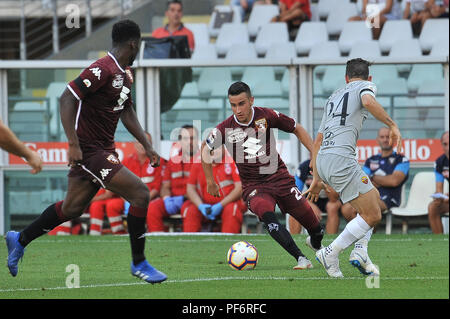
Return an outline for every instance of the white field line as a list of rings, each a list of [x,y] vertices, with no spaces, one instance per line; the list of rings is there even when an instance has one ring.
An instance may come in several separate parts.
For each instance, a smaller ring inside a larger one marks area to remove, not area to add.
[[[301,280],[305,281],[312,280],[310,281],[321,280],[364,280],[368,277],[346,277],[337,279],[329,277],[304,278],[300,277],[296,278],[288,277],[217,277],[213,278],[196,278],[190,279],[168,280],[161,284],[182,283],[200,282],[217,281],[240,280],[281,280],[279,281],[288,280]],[[17,292],[41,291],[52,290],[61,290],[76,289],[78,288],[71,288],[60,286],[61,287],[22,288],[0,289],[0,293]],[[84,285],[80,286],[78,289],[85,288],[94,288],[117,287],[144,285],[148,285],[148,283],[140,281],[142,282],[114,283],[106,284]],[[397,281],[414,280],[449,280],[449,277],[393,277],[391,278],[380,278],[380,282],[383,281],[393,280]]]

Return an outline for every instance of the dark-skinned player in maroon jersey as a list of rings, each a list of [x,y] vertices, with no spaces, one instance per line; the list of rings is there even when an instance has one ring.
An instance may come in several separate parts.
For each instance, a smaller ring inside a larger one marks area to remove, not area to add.
[[[140,179],[121,164],[115,151],[114,134],[120,118],[127,130],[143,145],[153,167],[159,166],[160,158],[149,142],[132,106],[131,94],[132,74],[129,68],[135,59],[140,47],[141,35],[139,26],[131,20],[122,20],[113,25],[112,34],[113,47],[104,58],[99,59],[87,68],[74,80],[68,84],[60,99],[60,107],[61,121],[68,139],[68,158],[70,169],[68,176],[68,191],[64,200],[51,205],[33,222],[21,232],[8,231],[6,238],[8,249],[8,267],[12,275],[16,277],[18,270],[18,262],[24,254],[24,249],[31,241],[48,232],[60,224],[80,216],[101,186],[122,197],[131,204],[127,218],[132,255],[131,274],[152,284],[166,280],[167,276],[150,265],[144,256],[147,207],[149,203],[149,193],[147,187]]]
[[[213,175],[210,155],[210,151],[216,149],[224,143],[233,158],[238,168],[243,188],[243,198],[249,208],[264,224],[272,238],[276,241],[290,254],[294,257],[297,263],[294,269],[307,269],[313,267],[311,262],[301,251],[286,228],[280,224],[274,212],[276,203],[284,214],[288,213],[307,229],[309,235],[306,240],[306,244],[315,251],[320,249],[324,231],[322,226],[307,201],[296,186],[294,177],[290,175],[284,163],[276,150],[276,142],[273,129],[279,129],[286,132],[295,134],[301,143],[312,151],[312,139],[302,126],[293,119],[272,109],[253,106],[254,99],[248,84],[241,82],[236,82],[229,87],[228,96],[233,115],[214,128],[202,145],[202,164],[207,181],[207,192],[214,196],[220,196],[220,189]]]

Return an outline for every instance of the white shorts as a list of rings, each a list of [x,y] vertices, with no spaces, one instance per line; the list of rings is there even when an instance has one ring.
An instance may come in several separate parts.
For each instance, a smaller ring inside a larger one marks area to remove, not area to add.
[[[317,154],[316,164],[317,170],[320,177],[324,182],[332,187],[340,196],[341,202],[346,203],[356,198],[361,194],[365,194],[374,187],[369,178],[364,172],[356,159],[352,159],[335,154]]]

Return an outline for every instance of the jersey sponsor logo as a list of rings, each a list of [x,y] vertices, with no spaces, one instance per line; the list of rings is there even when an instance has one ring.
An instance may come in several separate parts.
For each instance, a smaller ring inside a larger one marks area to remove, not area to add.
[[[110,154],[107,158],[108,161],[114,164],[120,164],[120,162],[117,158],[117,157],[112,154]]]
[[[394,158],[396,157],[389,157],[389,162],[392,166],[393,165],[396,159]]]
[[[224,166],[224,170],[227,175],[230,175],[232,173],[232,169],[230,165],[231,164],[225,163]]]
[[[116,76],[115,74],[115,77],[112,82],[112,86],[117,89],[118,89],[122,88],[124,79],[122,75],[121,74],[117,74]]]
[[[150,163],[147,167],[147,170],[146,170],[148,174],[153,174],[155,170],[155,169]]]
[[[91,85],[91,81],[88,79],[84,79],[83,82],[84,84],[88,89]]]
[[[103,180],[107,177],[112,169],[102,169],[100,172],[102,179]]]
[[[112,109],[115,111],[122,110],[124,107],[124,103],[128,98],[128,93],[130,93],[130,89],[125,86],[122,86],[122,91],[121,91],[119,100],[117,101],[118,105]]]
[[[96,68],[92,68],[88,69],[93,72],[91,73],[95,74],[93,75],[96,76],[99,81],[101,77],[101,69],[98,67],[94,67]]]
[[[377,170],[380,166],[378,162],[378,161],[374,162],[371,162],[370,165],[370,169],[373,171]]]
[[[368,177],[367,176],[363,176],[361,179],[361,180],[364,184],[368,184]]]
[[[250,154],[245,156],[245,159],[249,159],[253,158],[258,157],[265,154],[265,151],[258,152],[262,147],[262,145],[258,144],[262,141],[260,139],[252,138],[254,137],[249,137],[246,141],[246,142],[242,144],[245,153]]]
[[[247,137],[247,133],[245,132],[241,129],[237,129],[226,133],[228,133],[228,135],[227,139],[229,143],[237,143],[242,141]]]

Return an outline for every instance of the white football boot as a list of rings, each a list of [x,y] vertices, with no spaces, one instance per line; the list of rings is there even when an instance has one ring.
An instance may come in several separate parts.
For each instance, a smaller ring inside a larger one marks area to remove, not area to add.
[[[316,252],[316,260],[323,266],[330,277],[339,278],[340,278],[344,277],[339,267],[339,262],[338,255],[331,254],[328,247],[326,247],[321,249]]]
[[[320,249],[324,248],[323,244],[319,249],[314,248],[311,243],[311,238],[309,235],[306,239],[306,245],[311,248],[314,252],[316,252]]]
[[[349,261],[351,265],[358,269],[363,275],[372,275],[379,276],[380,272],[377,266],[373,264],[366,250],[357,248],[354,248],[350,254],[350,256]]]
[[[297,265],[293,267],[293,269],[298,270],[308,269],[313,268],[311,261],[304,256],[300,256],[298,259],[298,263]]]

